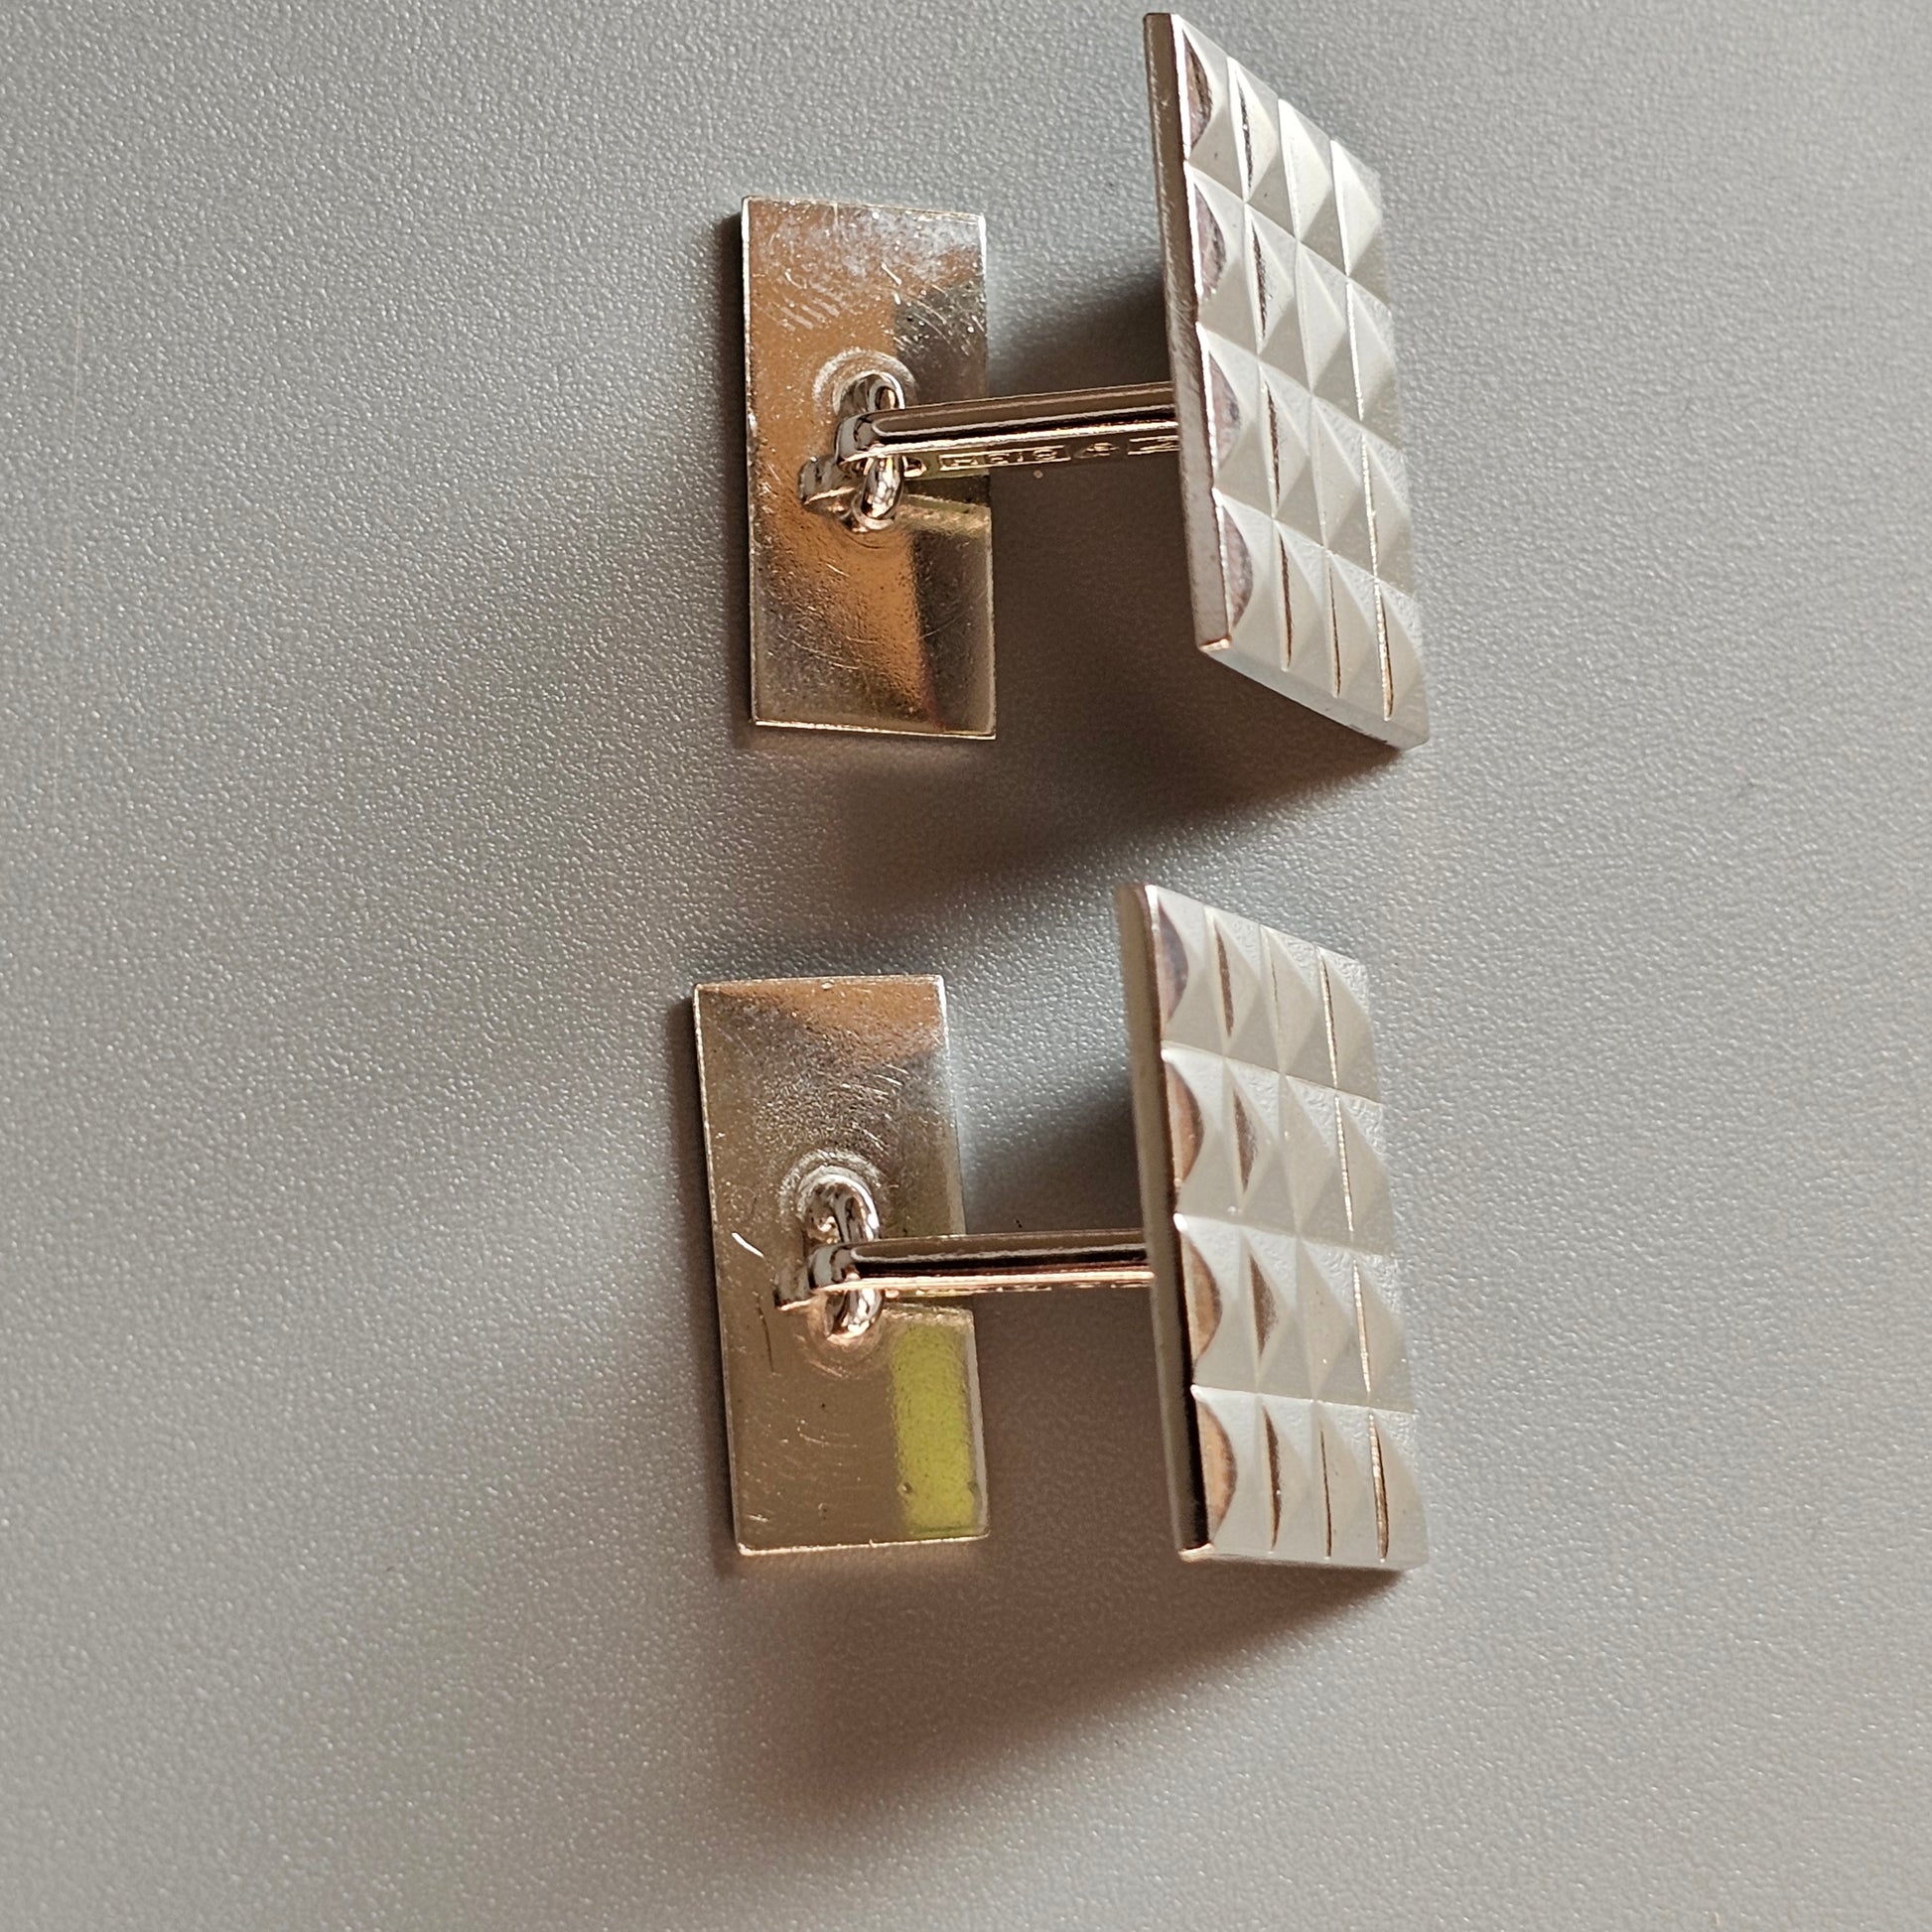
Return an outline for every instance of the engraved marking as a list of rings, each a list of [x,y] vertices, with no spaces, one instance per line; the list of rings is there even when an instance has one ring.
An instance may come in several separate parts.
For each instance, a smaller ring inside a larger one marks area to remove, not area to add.
[[[1373,1400],[1369,1343],[1366,1322],[1361,1269],[1359,1263],[1351,1263],[1351,1269],[1358,1342],[1363,1378],[1363,1386],[1369,1400]]]
[[[1232,997],[1231,974],[1224,937],[1216,924],[1213,930],[1213,940],[1217,970],[1221,1008],[1226,1032],[1231,1037],[1235,1020]]]
[[[1385,600],[1378,579],[1376,595],[1376,617],[1383,695],[1383,713],[1385,720],[1393,717],[1394,705],[1393,668]]]
[[[1315,1423],[1320,1452],[1324,1515],[1324,1555],[1331,1559],[1333,1554],[1333,1534],[1332,1499],[1329,1479],[1325,1430],[1317,1413]]]
[[[1270,1498],[1270,1522],[1269,1549],[1273,1550],[1279,1540],[1282,1509],[1281,1468],[1280,1448],[1272,1417],[1264,1404],[1262,1408],[1268,1466]]]
[[[1333,1085],[1339,1090],[1339,1066],[1333,1011],[1333,1001],[1325,955],[1318,959],[1325,1035]]]
[[[1327,579],[1333,687],[1336,697],[1341,694],[1342,676],[1341,648],[1335,592],[1334,573],[1331,564],[1327,570]]]
[[[1278,1325],[1275,1299],[1253,1253],[1250,1249],[1246,1256],[1251,1304],[1254,1314],[1258,1365],[1265,1358]]]
[[[1187,144],[1190,151],[1197,145],[1211,118],[1213,109],[1213,90],[1205,68],[1191,43],[1185,43],[1185,103],[1187,118]]]
[[[1200,1105],[1190,1087],[1171,1062],[1163,1060],[1167,1077],[1168,1111],[1175,1186],[1184,1184],[1200,1155],[1205,1133]]]
[[[1263,1137],[1256,1127],[1248,1102],[1237,1082],[1230,1087],[1232,1092],[1238,1177],[1242,1196],[1249,1191]]]
[[[1293,603],[1293,574],[1296,568],[1287,541],[1286,531],[1277,524],[1277,548],[1280,564],[1283,595],[1283,669],[1293,672],[1299,672]],[[1279,491],[1280,452],[1278,447],[1273,454]],[[1272,393],[1269,406],[1273,409]]]
[[[1194,1361],[1204,1354],[1218,1330],[1223,1314],[1220,1289],[1212,1270],[1183,1231],[1180,1245],[1183,1291],[1186,1301],[1190,1334],[1190,1351]]]
[[[1187,947],[1164,904],[1160,910],[1156,936],[1158,980],[1161,999],[1161,1021],[1164,1028],[1171,1022],[1184,992],[1189,978]]]
[[[1200,1438],[1200,1452],[1210,1539],[1218,1534],[1232,1505],[1238,1474],[1232,1444],[1212,1410],[1197,1399],[1195,1405]]]
[[[1264,384],[1267,413],[1268,437],[1268,455],[1271,494],[1278,498],[1281,490],[1281,432],[1278,407],[1274,390]],[[1283,589],[1285,625],[1287,621],[1288,581],[1284,570]]]
[[[1355,1230],[1352,1190],[1340,1096],[1336,1093],[1330,1097],[1333,1101],[1336,1135],[1336,1147],[1341,1175],[1344,1209],[1351,1235]]]
[[[1377,1522],[1378,1553],[1381,1560],[1386,1561],[1389,1555],[1390,1543],[1390,1526],[1380,1432],[1373,1414],[1369,1416],[1374,1492]]]
[[[1385,720],[1393,717],[1394,701],[1392,659],[1388,635],[1386,610],[1382,592],[1383,576],[1380,555],[1379,515],[1368,456],[1367,435],[1363,439],[1363,483],[1372,573],[1375,580],[1375,614],[1383,697],[1383,716]],[[1351,312],[1351,336],[1353,331],[1353,321]]]

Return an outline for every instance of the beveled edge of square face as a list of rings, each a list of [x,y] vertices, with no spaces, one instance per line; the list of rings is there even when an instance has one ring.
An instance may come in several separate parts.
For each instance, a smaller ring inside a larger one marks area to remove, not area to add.
[[[804,1257],[799,1188],[813,1170],[829,1166],[860,1175],[879,1205],[884,1236],[959,1234],[963,1220],[943,987],[933,976],[883,976],[723,982],[697,986],[693,993],[736,1543],[745,1555],[973,1539],[986,1534],[985,1477],[973,1315],[968,1308],[888,1307],[859,1343],[825,1343],[802,1312],[778,1309],[774,1291]]]
[[[742,208],[750,593],[751,705],[754,723],[778,727],[986,739],[995,731],[990,495],[985,478],[921,483],[904,498],[891,528],[861,534],[799,502],[800,467],[831,452],[844,396],[858,375],[887,369],[897,376],[909,402],[975,398],[986,394],[987,343],[984,219],[977,214],[852,203],[751,198]]]
[[[1123,885],[1117,894],[1144,1216],[1154,1280],[1153,1308],[1162,1414],[1176,1539],[1182,1556],[1391,1570],[1415,1567],[1427,1558],[1377,1075],[1363,970],[1352,960],[1150,885]]]
[[[1197,642],[1204,651],[1307,707],[1395,747],[1413,747],[1429,737],[1412,571],[1408,483],[1397,427],[1395,365],[1378,178],[1178,16],[1151,13],[1146,22],[1148,75],[1185,531]]]

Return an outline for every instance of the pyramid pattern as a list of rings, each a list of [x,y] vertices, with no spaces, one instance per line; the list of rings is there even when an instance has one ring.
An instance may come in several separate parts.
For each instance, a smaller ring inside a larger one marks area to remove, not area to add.
[[[1383,1123],[1362,968],[1354,961],[1165,891],[1147,889],[1157,1039],[1135,1041],[1137,1052],[1158,1053],[1164,1072],[1172,1198],[1147,1204],[1151,1229],[1172,1215],[1209,1541],[1202,1555],[1360,1567],[1410,1568],[1426,1558],[1426,1539],[1417,1483],[1411,1390],[1395,1262]]]
[[[1412,572],[1409,495],[1397,416],[1395,367],[1380,188],[1373,173],[1185,23],[1165,15],[1148,43],[1156,114],[1177,122],[1157,128],[1183,490],[1212,514],[1190,518],[1190,569],[1202,647],[1258,680],[1343,723],[1399,746],[1428,737]]]

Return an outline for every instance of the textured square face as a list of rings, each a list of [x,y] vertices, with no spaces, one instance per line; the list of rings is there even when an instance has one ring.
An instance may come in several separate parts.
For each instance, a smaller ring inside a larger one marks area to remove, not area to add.
[[[1185,1555],[1376,1568],[1412,1568],[1427,1556],[1415,1461],[1411,1392],[1397,1282],[1384,1133],[1363,972],[1357,962],[1154,887],[1123,888],[1120,905],[1144,1197],[1177,1531]]]
[[[1401,747],[1428,737],[1411,563],[1409,496],[1397,417],[1395,367],[1379,185],[1373,173],[1193,29],[1171,15],[1148,19],[1148,59],[1192,597],[1200,645],[1254,678],[1347,725]]]

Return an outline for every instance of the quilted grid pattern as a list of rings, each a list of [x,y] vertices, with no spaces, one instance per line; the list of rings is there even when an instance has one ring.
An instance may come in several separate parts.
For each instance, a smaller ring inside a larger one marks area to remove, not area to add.
[[[1183,488],[1212,498],[1212,545],[1199,518],[1193,524],[1195,608],[1203,645],[1234,667],[1337,720],[1399,746],[1428,737],[1412,572],[1410,501],[1397,413],[1395,361],[1379,183],[1373,173],[1189,26],[1170,16],[1149,38],[1157,114],[1178,115],[1157,144],[1164,157],[1168,293],[1183,347],[1190,331],[1199,358],[1175,352]]]
[[[1362,968],[1354,961],[1161,890],[1148,894],[1181,1289],[1210,1555],[1357,1567],[1411,1568],[1426,1558],[1380,1102]]]

